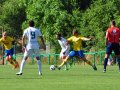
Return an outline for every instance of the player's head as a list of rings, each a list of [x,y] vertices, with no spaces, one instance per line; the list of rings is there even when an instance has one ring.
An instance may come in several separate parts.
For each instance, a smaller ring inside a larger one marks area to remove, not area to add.
[[[32,27],[34,27],[34,21],[32,20],[29,21],[29,26]]]
[[[75,29],[74,28],[72,33],[75,37],[76,36],[78,35],[78,31]]]
[[[56,35],[56,38],[59,40],[61,40],[61,33],[58,32]]]
[[[115,20],[113,20],[109,23],[114,26],[116,25],[116,24]]]
[[[6,32],[3,32],[2,35],[3,38],[6,38],[7,34]]]

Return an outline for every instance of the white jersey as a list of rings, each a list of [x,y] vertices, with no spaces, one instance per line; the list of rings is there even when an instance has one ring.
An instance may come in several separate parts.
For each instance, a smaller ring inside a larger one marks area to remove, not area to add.
[[[60,55],[60,57],[63,56],[63,52],[65,52],[65,56],[67,56],[69,54],[70,46],[69,44],[67,45],[64,44],[68,41],[62,37],[61,36],[61,40],[58,40],[59,43],[62,49]]]
[[[25,30],[23,34],[23,36],[27,37],[28,41],[27,42],[26,48],[27,50],[32,49],[39,49],[38,38],[39,36],[43,36],[42,35],[39,29],[37,29],[33,27],[29,27],[26,29]]]

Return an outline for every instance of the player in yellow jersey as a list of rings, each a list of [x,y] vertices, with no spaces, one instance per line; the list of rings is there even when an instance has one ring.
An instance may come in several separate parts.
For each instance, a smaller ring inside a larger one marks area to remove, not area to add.
[[[7,36],[6,32],[3,32],[2,34],[2,38],[0,38],[0,43],[4,43],[3,44],[5,48],[5,51],[6,59],[9,63],[10,61],[10,64],[12,64],[14,68],[14,69],[19,67],[19,65],[17,61],[13,58],[14,50],[12,46],[12,41],[13,43],[14,39],[8,36]]]
[[[67,39],[67,41],[66,45],[71,42],[73,43],[73,49],[66,58],[61,64],[61,65],[58,66],[59,71],[65,63],[70,59],[68,58],[71,58],[75,56],[79,56],[77,57],[81,59],[84,61],[88,64],[92,66],[94,70],[98,70],[97,69],[95,65],[92,65],[92,63],[86,59],[86,58],[83,52],[82,47],[82,40],[86,41],[91,39],[87,38],[86,38],[79,35],[77,30],[74,29],[73,32],[73,36]]]

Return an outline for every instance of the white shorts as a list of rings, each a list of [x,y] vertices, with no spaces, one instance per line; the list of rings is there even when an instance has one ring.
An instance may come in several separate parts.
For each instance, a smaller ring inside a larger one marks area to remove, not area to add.
[[[25,50],[24,55],[24,57],[28,57],[33,55],[33,53],[35,57],[41,56],[40,55],[40,50],[38,49],[28,49],[30,50]]]
[[[62,50],[60,53],[60,58],[62,58],[64,56],[68,56],[69,52],[69,51],[68,49],[65,53],[64,55]]]

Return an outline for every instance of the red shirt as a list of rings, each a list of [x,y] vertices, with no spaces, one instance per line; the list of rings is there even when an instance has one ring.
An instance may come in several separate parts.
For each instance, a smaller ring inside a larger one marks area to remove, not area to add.
[[[106,33],[106,37],[108,41],[108,42],[115,43],[119,43],[120,33],[120,29],[116,27],[111,27],[109,28],[108,28]]]

